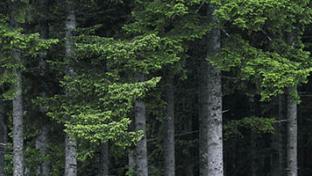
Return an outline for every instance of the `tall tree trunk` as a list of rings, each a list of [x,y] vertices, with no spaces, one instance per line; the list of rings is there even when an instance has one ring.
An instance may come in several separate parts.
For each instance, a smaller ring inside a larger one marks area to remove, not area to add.
[[[66,133],[65,140],[65,176],[76,176],[77,174],[77,162],[76,157],[77,153],[76,148],[77,150],[77,143],[75,138],[67,134]]]
[[[257,137],[254,131],[252,130],[250,133],[250,150],[251,162],[250,160],[251,168],[250,175],[252,176],[256,176],[257,174],[257,169],[258,165],[257,160],[257,152],[256,154],[257,148]],[[250,116],[255,116],[259,115],[257,113],[256,107],[257,108],[255,95],[253,95],[253,96],[249,98],[250,107]]]
[[[15,81],[14,89],[15,95],[14,99],[13,100],[13,175],[16,176],[23,176],[24,168],[24,161],[23,148],[24,144],[23,139],[23,111],[22,80],[22,75],[21,70],[18,69],[14,69]],[[22,64],[21,59],[21,55],[19,51],[17,50],[13,50],[12,52],[12,56],[17,64]],[[19,1],[13,1],[15,2],[11,2],[11,9],[12,13],[17,10]],[[15,16],[12,15],[10,20],[10,24],[12,28],[14,28],[18,27],[18,26],[15,20]]]
[[[5,159],[5,149],[7,141],[7,129],[5,119],[5,112],[4,103],[1,99],[0,101],[0,176],[6,176],[4,175]]]
[[[167,103],[166,110],[166,116],[164,120],[164,128],[165,132],[164,139],[164,176],[175,176],[175,137],[174,112],[174,92],[173,77],[174,76],[169,73],[167,80],[166,90],[166,99]]]
[[[148,162],[147,149],[146,130],[146,112],[145,103],[141,100],[137,100],[135,103],[135,129],[138,130],[142,130],[144,134],[143,138],[137,143],[136,148],[136,158],[135,156],[136,162],[136,176],[148,176]],[[144,76],[142,75],[138,75],[137,78],[138,81],[142,81],[144,80]]]
[[[135,152],[135,148],[129,148],[128,151],[128,174],[133,175],[135,174],[136,165]],[[135,123],[133,122],[131,122],[129,126],[129,130],[133,130],[131,131],[135,130]]]
[[[15,176],[22,176],[24,171],[24,161],[23,148],[24,144],[23,139],[23,106],[22,85],[22,75],[20,70],[15,69],[15,76],[16,80],[15,85],[15,96],[13,100],[13,165],[14,169],[13,174]],[[13,51],[13,56],[17,63],[21,64],[21,56],[19,52],[17,51]]]
[[[274,135],[273,136],[272,146],[274,150],[272,161],[272,167],[271,165],[272,170],[271,175],[274,176],[284,176],[285,172],[285,157],[286,153],[284,149],[285,139],[284,135],[285,133],[285,121],[284,123],[285,117],[285,96],[283,95],[279,95],[278,100],[278,116],[277,120],[278,122],[275,126],[276,131]]]
[[[200,111],[200,174],[202,176],[223,176],[223,151],[222,128],[222,100],[221,77],[221,72],[216,68],[206,61],[206,57],[202,62],[201,70],[202,80],[201,79],[200,102],[201,106]],[[212,29],[207,35],[207,43],[206,41],[207,48],[207,52],[208,58],[216,54],[220,48],[220,31],[217,29]],[[212,23],[217,22],[213,14],[214,9],[211,5],[208,8],[208,15]]]
[[[76,18],[72,3],[67,1],[66,0],[67,16],[67,17],[65,25],[65,34],[66,32],[65,41],[65,55],[67,59],[74,57],[74,42],[72,38],[73,37],[73,33],[76,28]],[[75,138],[66,133],[65,140],[65,176],[76,176],[77,174],[77,158],[76,160],[77,152],[77,142]],[[70,76],[74,74],[73,68],[69,67],[68,67],[66,71],[66,74]]]
[[[42,114],[46,114],[42,108],[40,110],[42,115],[41,120],[44,120],[46,124],[41,127],[40,133],[37,137],[36,142],[36,149],[39,150],[41,156],[43,156],[43,159],[38,165],[36,174],[39,176],[48,176],[50,172],[50,163],[45,157],[47,156],[48,146],[48,138],[49,128],[46,121],[47,121],[46,117]],[[49,0],[41,0],[39,3],[40,8],[42,15],[39,22],[41,38],[46,39],[48,39],[49,35],[49,26],[47,16],[48,18],[49,12]],[[39,68],[40,76],[45,76],[46,74],[46,61],[45,61],[47,53],[45,51],[40,53]],[[43,88],[40,93],[42,97],[46,95],[47,87],[45,82],[43,82]]]
[[[101,143],[100,150],[100,156],[99,169],[98,176],[108,176],[109,174],[109,146],[107,142],[106,142],[102,144]]]
[[[297,87],[291,87],[287,88],[287,138],[287,176],[296,176],[298,175],[297,156],[297,103],[291,95],[296,94],[297,90]]]
[[[135,159],[135,151],[133,149],[129,149],[128,152],[128,171],[129,175],[131,173],[133,173],[134,175],[136,166]]]
[[[36,139],[36,149],[38,149],[43,159],[39,164],[37,168],[37,175],[40,176],[48,176],[50,172],[50,165],[49,161],[45,158],[47,154],[48,148],[48,137],[49,129],[47,125],[43,125],[41,129],[40,134]]]

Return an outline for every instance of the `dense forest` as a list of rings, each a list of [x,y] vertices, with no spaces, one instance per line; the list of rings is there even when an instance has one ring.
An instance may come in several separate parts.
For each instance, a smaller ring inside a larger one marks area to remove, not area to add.
[[[311,154],[312,150],[312,55],[312,1],[308,0],[0,0],[0,176],[202,176],[312,176]]]

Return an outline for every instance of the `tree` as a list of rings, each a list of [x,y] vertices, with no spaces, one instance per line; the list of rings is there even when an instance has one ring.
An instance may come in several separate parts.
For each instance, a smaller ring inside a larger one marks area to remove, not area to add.
[[[165,93],[166,103],[167,103],[166,108],[165,114],[166,116],[164,120],[164,128],[165,132],[164,141],[164,175],[167,176],[175,176],[175,127],[174,122],[175,124],[174,105],[174,78],[173,76],[170,72],[165,79],[166,79]]]
[[[201,68],[201,72],[202,78],[201,83],[200,106],[201,106],[200,117],[200,175],[205,176],[211,175],[222,176],[223,174],[223,149],[222,126],[222,99],[221,78],[221,74],[220,70],[209,63],[207,63],[206,58],[202,62]],[[220,47],[220,31],[217,29],[213,29],[206,35],[207,39],[205,43],[207,44],[207,55],[208,59],[214,56],[219,51]],[[214,7],[211,5],[209,5],[207,12],[211,23],[217,23],[216,19],[213,15],[214,11]]]
[[[4,101],[1,100],[0,103],[0,128],[1,126],[0,135],[0,176],[5,176],[4,170],[5,166],[5,150],[7,143],[7,132],[6,119],[5,105]]]
[[[23,176],[24,174],[24,160],[23,149],[24,145],[23,138],[23,101],[22,90],[23,92],[22,83],[22,74],[20,69],[16,68],[14,70],[15,81],[14,90],[15,94],[13,100],[13,152],[14,156],[13,160],[14,166],[14,171],[13,175],[16,176]],[[14,58],[15,62],[21,64],[21,54],[19,50],[13,49],[12,54],[13,59]],[[13,13],[10,20],[10,24],[12,28],[14,28],[18,27],[17,24],[14,14]],[[16,2],[12,2],[11,10],[14,11],[19,11],[18,6],[20,2],[18,1]]]
[[[48,176],[50,172],[50,163],[48,159],[47,159],[49,136],[49,126],[47,123],[47,117],[44,115],[45,113],[43,109],[45,108],[41,107],[40,111],[41,111],[40,115],[42,115],[41,120],[45,121],[40,130],[39,134],[36,139],[36,149],[40,152],[40,156],[44,158],[42,162],[38,165],[37,171],[37,175]],[[40,9],[41,15],[39,21],[40,35],[42,39],[48,39],[49,37],[49,25],[48,21],[49,7],[49,0],[44,0],[39,2],[38,7]],[[42,52],[39,56],[39,72],[40,76],[44,77],[46,76],[47,64],[46,62],[47,52]],[[41,90],[40,95],[42,96],[46,96],[47,94],[47,87],[48,87],[46,82],[43,82],[43,90]]]
[[[74,44],[73,37],[73,33],[76,29],[76,17],[73,5],[71,2],[66,1],[65,3],[67,16],[65,23],[65,57],[70,59],[74,57],[75,57]],[[71,135],[66,133],[65,138],[65,176],[76,176],[77,174],[77,142],[74,136]],[[67,76],[71,77],[74,73],[75,75],[73,68],[69,66],[67,66],[66,71]],[[70,92],[66,92],[67,95]]]

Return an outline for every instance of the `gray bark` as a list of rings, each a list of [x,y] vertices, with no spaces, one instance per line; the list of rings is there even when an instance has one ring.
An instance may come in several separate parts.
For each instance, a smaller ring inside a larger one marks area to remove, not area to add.
[[[284,173],[285,165],[285,155],[286,155],[284,146],[285,142],[285,136],[284,138],[285,130],[285,122],[284,124],[285,116],[285,100],[284,95],[279,95],[278,100],[278,116],[277,121],[280,122],[276,124],[275,127],[276,130],[273,136],[272,145],[272,146],[274,150],[272,161],[272,167],[271,165],[272,170],[271,175],[274,176],[284,176],[285,172]]]
[[[77,150],[77,143],[75,138],[70,136],[67,134],[66,133],[65,142],[65,176],[76,176],[77,174],[77,162],[76,157],[77,153],[76,148]]]
[[[108,176],[109,174],[109,146],[107,142],[105,143],[103,143],[100,147],[100,154],[99,171],[98,176]]]
[[[14,167],[13,171],[13,175],[16,176],[22,176],[24,171],[24,161],[23,148],[24,144],[23,139],[23,107],[22,86],[22,75],[20,70],[15,70],[14,72],[16,80],[14,88],[15,88],[15,96],[13,100],[13,167]],[[17,63],[21,63],[21,56],[19,52],[14,50],[13,55],[13,56]]]
[[[39,176],[48,176],[50,172],[50,164],[49,160],[46,159],[48,148],[48,137],[49,129],[48,125],[43,125],[38,136],[37,135],[36,144],[36,148],[40,153],[41,156],[43,156],[43,159],[38,165],[36,173]],[[39,6],[40,4],[42,16],[39,21],[40,27],[40,32],[41,38],[46,39],[48,38],[49,32],[49,27],[47,17],[49,14],[49,0],[41,0]],[[41,76],[45,76],[46,72],[46,61],[45,61],[47,53],[45,51],[40,53],[39,70]],[[46,96],[47,87],[45,82],[43,82],[44,88],[40,93],[42,97]],[[45,114],[43,107],[39,110],[43,113],[40,114]],[[44,117],[43,115],[42,119],[46,119],[45,115]]]
[[[5,162],[4,161],[5,153],[5,149],[7,141],[7,129],[5,121],[5,117],[4,102],[0,100],[0,176],[5,176],[4,173]]]
[[[50,163],[45,157],[47,156],[48,148],[48,137],[49,129],[47,125],[43,125],[40,132],[39,136],[37,136],[36,141],[36,142],[35,146],[38,151],[39,149],[40,155],[43,159],[41,163],[40,162],[37,168],[37,175],[40,176],[48,176],[50,172]]]
[[[23,148],[24,144],[23,139],[23,107],[22,86],[22,74],[20,70],[18,69],[14,69],[15,81],[14,87],[15,95],[14,99],[13,100],[13,176],[23,176],[24,168],[24,161]],[[21,64],[21,55],[19,51],[14,49],[12,52],[12,56],[16,63]],[[14,28],[18,27],[14,16],[11,16],[10,23],[11,27]],[[20,1],[16,1],[11,3],[11,10],[12,12],[16,10],[17,10],[17,4]]]
[[[133,173],[134,172],[136,167],[135,158],[135,151],[131,149],[128,151],[128,171],[129,173]]]
[[[200,132],[199,138],[200,148],[200,176],[223,176],[223,152],[222,129],[222,100],[221,77],[221,72],[204,59],[201,66],[201,73],[202,77],[200,89]],[[207,52],[208,58],[216,54],[220,48],[220,31],[217,29],[212,29],[207,35]],[[208,15],[210,19],[213,23],[217,21],[213,16],[214,7],[209,6],[208,11]]]
[[[166,110],[166,116],[164,120],[164,128],[165,132],[164,139],[164,176],[175,176],[175,135],[174,114],[174,92],[173,77],[170,73],[167,78],[166,95],[166,99],[167,103]]]
[[[139,176],[148,176],[148,165],[147,150],[146,131],[146,115],[145,104],[143,101],[137,100],[135,103],[135,124],[136,130],[142,130],[144,133],[144,135],[142,139],[137,143],[136,148],[136,175]]]
[[[75,13],[72,6],[74,5],[66,1],[67,13],[67,18],[65,24],[65,55],[67,59],[74,57],[74,42],[72,38],[73,36],[73,32],[75,31],[76,27],[76,20]],[[76,139],[72,136],[66,134],[65,139],[65,176],[76,176],[77,174],[77,158],[76,160],[77,154],[77,143]],[[73,68],[69,67],[68,67],[66,71],[66,74],[70,75],[74,74]]]
[[[288,88],[287,89],[287,136],[287,176],[296,176],[298,175],[297,156],[297,103],[290,94],[298,92],[297,91],[297,87],[290,87]]]
[[[141,140],[137,143],[136,148],[136,158],[135,156],[136,162],[136,176],[148,176],[148,164],[147,149],[146,130],[146,114],[145,103],[141,100],[136,100],[135,105],[135,129],[138,130],[142,130],[144,134],[144,135]],[[138,81],[142,81],[144,80],[144,76],[142,75],[138,75],[137,78]]]

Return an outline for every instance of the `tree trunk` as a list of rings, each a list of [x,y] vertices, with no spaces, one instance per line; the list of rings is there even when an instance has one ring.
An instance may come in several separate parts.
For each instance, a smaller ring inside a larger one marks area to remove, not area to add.
[[[0,100],[0,176],[6,176],[4,175],[5,159],[5,149],[7,141],[7,128],[6,126],[5,117],[4,102]]]
[[[24,165],[23,144],[24,146],[23,137],[23,107],[22,86],[22,76],[21,71],[16,69],[14,72],[15,72],[15,76],[16,80],[15,85],[15,96],[13,100],[13,158],[14,176],[22,176],[24,171]],[[13,55],[13,56],[17,62],[17,63],[21,63],[21,56],[19,52],[14,50]]]
[[[77,162],[76,157],[77,153],[76,148],[77,150],[77,143],[75,138],[70,136],[71,135],[66,134],[65,143],[65,176],[76,176],[77,174]]]
[[[135,159],[135,151],[133,149],[129,149],[128,152],[128,172],[131,176],[132,172],[134,175],[136,166]]]
[[[287,176],[296,176],[298,175],[297,156],[297,103],[291,95],[297,92],[297,87],[290,87],[288,88],[287,89],[287,136]]]
[[[135,173],[136,165],[135,152],[135,148],[129,148],[128,151],[128,174],[130,175],[134,175]],[[129,126],[129,130],[132,131],[135,129],[135,123],[131,122]]]
[[[221,77],[221,72],[216,68],[206,61],[205,57],[202,62],[201,69],[202,81],[201,79],[200,102],[200,140],[199,138],[200,146],[200,176],[223,176],[223,152],[222,129],[222,100]],[[207,52],[208,58],[216,54],[220,48],[220,31],[217,29],[212,29],[207,35]],[[213,16],[214,7],[210,6],[208,8],[208,15],[210,19],[213,23],[217,21]]]
[[[24,144],[23,139],[23,107],[22,86],[22,74],[20,70],[18,69],[14,69],[15,81],[14,88],[15,96],[13,100],[13,176],[23,176],[24,168],[24,161],[23,148]],[[17,50],[13,50],[12,52],[12,56],[16,63],[18,64],[22,64],[21,59],[21,55],[19,51]],[[10,19],[10,24],[12,28],[14,28],[18,27],[18,26],[15,20],[15,16],[12,15]],[[11,3],[11,8],[12,14],[18,8],[17,5],[20,1],[16,1]]]
[[[48,137],[49,129],[47,125],[43,125],[41,129],[40,134],[36,139],[36,149],[39,150],[41,158],[43,158],[43,160],[39,164],[37,170],[37,175],[40,176],[48,176],[50,172],[50,164],[48,160],[46,158],[47,153],[48,149]]]
[[[39,164],[37,168],[37,175],[40,176],[48,176],[50,172],[50,164],[49,160],[46,159],[48,148],[48,140],[49,126],[48,128],[46,117],[42,114],[45,114],[44,110],[41,107],[40,111],[42,116],[40,120],[44,120],[46,124],[41,127],[40,133],[37,137],[36,142],[36,148],[40,153],[43,159]],[[49,0],[42,0],[39,2],[41,13],[43,14],[39,21],[40,31],[41,38],[46,39],[48,39],[49,35],[49,26],[47,16],[48,18],[49,12]],[[47,52],[44,51],[40,53],[39,68],[40,76],[45,76],[46,74],[46,63],[45,59],[46,59]],[[46,96],[47,86],[45,82],[43,82],[43,88],[40,93],[42,97]]]
[[[272,171],[271,175],[274,176],[284,176],[285,172],[284,173],[285,165],[285,156],[286,154],[284,149],[285,139],[284,135],[285,133],[285,121],[284,123],[285,117],[285,96],[283,95],[279,95],[278,100],[278,116],[277,120],[278,122],[275,126],[276,130],[272,140],[272,146],[274,150],[274,152],[272,158],[272,165],[271,167]]]
[[[109,174],[109,147],[107,142],[105,143],[103,143],[100,147],[100,154],[99,171],[98,176],[108,176]]]
[[[256,158],[257,158],[256,154],[257,148],[256,141],[257,143],[257,137],[255,133],[252,128],[250,135],[250,170],[250,175],[252,176],[256,176],[257,174],[257,168],[258,164]],[[256,108],[257,108],[256,102],[256,98],[255,95],[249,97],[249,105],[250,103],[249,109],[250,113],[250,117],[256,117],[258,115],[257,112]]]
[[[174,113],[174,93],[173,76],[169,75],[167,79],[166,94],[166,99],[167,103],[166,110],[166,116],[164,120],[164,128],[165,132],[164,139],[164,176],[175,176],[175,139],[174,134],[175,136]]]
[[[146,114],[145,103],[141,100],[137,100],[135,103],[135,129],[138,130],[142,130],[144,134],[143,138],[137,143],[136,148],[136,158],[135,156],[136,162],[136,176],[148,176],[148,164],[147,149],[146,130]],[[144,80],[144,76],[143,75],[139,75],[137,78],[138,81],[142,81]]]
[[[77,158],[76,160],[77,152],[77,142],[75,138],[66,133],[65,140],[65,176],[76,176],[77,174]],[[67,17],[65,25],[66,32],[65,41],[65,55],[68,60],[74,56],[74,42],[72,38],[73,37],[73,33],[76,28],[76,20],[75,13],[73,9],[73,4],[69,2],[66,1],[67,13]],[[68,67],[66,71],[66,74],[70,76],[70,75],[74,74],[73,68],[69,67]]]

